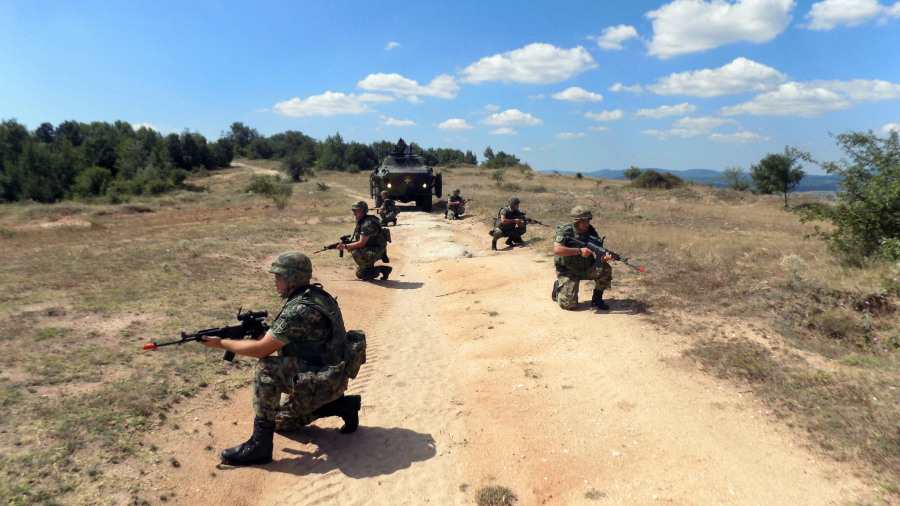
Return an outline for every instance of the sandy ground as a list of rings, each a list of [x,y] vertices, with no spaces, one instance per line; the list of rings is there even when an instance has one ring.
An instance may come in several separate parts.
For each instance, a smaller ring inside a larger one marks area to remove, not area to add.
[[[693,363],[680,357],[685,338],[658,331],[635,310],[641,304],[620,287],[609,291],[611,312],[595,312],[584,301],[574,313],[561,310],[549,298],[554,275],[547,242],[492,253],[486,227],[472,219],[448,223],[438,215],[404,211],[388,248],[394,270],[389,282],[356,282],[348,256],[343,270],[316,272],[318,279],[339,301],[349,328],[365,329],[368,339],[368,361],[347,393],[362,395],[361,427],[352,435],[340,435],[338,418],[322,420],[291,435],[275,437],[275,463],[247,469],[218,466],[218,451],[246,440],[251,431],[252,415],[248,388],[223,401],[209,389],[172,419],[180,428],[161,437],[161,461],[153,479],[170,504],[313,505],[475,504],[476,492],[485,485],[505,485],[518,496],[518,505],[557,504],[700,504],[824,505],[865,501],[875,495],[849,468],[817,456],[749,394],[700,373]],[[616,278],[636,275],[621,264],[613,268]],[[590,298],[590,286],[582,286],[582,300]]]

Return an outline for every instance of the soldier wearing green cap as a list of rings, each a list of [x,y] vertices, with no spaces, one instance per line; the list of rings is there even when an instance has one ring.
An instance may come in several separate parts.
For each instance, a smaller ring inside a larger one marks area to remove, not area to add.
[[[576,309],[578,302],[578,289],[581,280],[591,280],[595,282],[591,306],[603,310],[608,310],[609,306],[603,301],[603,292],[611,286],[612,269],[608,262],[614,261],[611,255],[607,253],[599,259],[599,266],[596,265],[594,254],[587,248],[567,247],[568,239],[574,238],[585,243],[591,237],[596,242],[600,241],[599,235],[591,224],[592,212],[585,206],[576,206],[570,213],[571,223],[559,226],[557,230],[553,250],[558,280],[554,283],[552,298],[562,308],[568,310]]]
[[[497,216],[494,221],[495,229],[491,232],[492,240],[491,250],[496,251],[497,249],[496,245],[499,238],[507,237],[506,245],[511,246],[525,244],[521,236],[525,233],[527,227],[524,212],[519,210],[520,203],[520,199],[516,197],[512,197],[508,199],[508,205],[500,209]]]
[[[460,189],[455,189],[452,196],[448,198],[447,209],[445,216],[446,219],[452,220],[456,220],[465,213],[465,204],[472,199],[463,199],[460,195]]]
[[[272,460],[274,432],[293,430],[321,417],[340,416],[345,422],[342,433],[352,433],[359,424],[360,396],[344,396],[350,376],[346,369],[350,358],[347,354],[348,336],[337,301],[318,284],[311,284],[312,268],[310,259],[302,253],[290,251],[279,254],[268,270],[275,275],[274,288],[286,302],[269,330],[257,340],[223,340],[217,337],[204,336],[204,347],[224,349],[233,353],[259,359],[255,368],[252,397],[255,416],[253,434],[247,442],[221,452],[222,461],[231,465],[265,464]]]
[[[389,262],[386,251],[387,244],[390,240],[388,231],[381,226],[378,218],[368,214],[368,206],[366,202],[360,200],[353,203],[351,209],[356,220],[356,225],[349,244],[339,244],[336,249],[349,251],[357,265],[356,272],[356,277],[364,281],[372,281],[381,274],[381,280],[387,280],[392,270],[391,266],[374,266],[377,261]]]
[[[397,216],[399,212],[393,199],[389,198],[389,192],[385,190],[380,193],[383,200],[382,205],[379,207],[372,208],[372,211],[377,211],[381,219],[381,226],[387,226],[392,222],[395,226],[397,223]]]

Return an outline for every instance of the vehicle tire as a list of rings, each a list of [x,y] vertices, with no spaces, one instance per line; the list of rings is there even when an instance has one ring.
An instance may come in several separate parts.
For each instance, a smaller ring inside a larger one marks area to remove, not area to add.
[[[431,213],[433,208],[432,199],[430,195],[422,197],[420,206],[422,211],[427,213]]]
[[[376,187],[374,189],[375,207],[381,207],[384,199],[382,197],[380,188]]]

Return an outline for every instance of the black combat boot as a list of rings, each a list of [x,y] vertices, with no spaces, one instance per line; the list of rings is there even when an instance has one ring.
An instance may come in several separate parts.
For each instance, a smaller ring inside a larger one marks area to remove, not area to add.
[[[491,250],[493,251],[497,251],[497,239],[495,239],[492,241]]]
[[[392,223],[395,227],[397,224],[397,220],[396,218],[392,220]]]
[[[390,263],[390,261],[386,252],[386,250],[385,250],[382,255],[381,260],[384,263]]]
[[[342,396],[337,399],[326,404],[315,410],[312,414],[318,418],[337,416],[341,417],[344,423],[340,430],[341,434],[349,434],[353,432],[358,428],[359,422],[359,411],[361,408],[361,396],[357,395],[352,395],[348,396]]]
[[[560,284],[558,280],[554,282],[553,288],[551,296],[552,300],[555,302],[557,301],[557,297],[559,290],[559,286]]]
[[[511,247],[512,246],[514,245],[514,241],[512,237],[509,237],[505,242],[506,245]]]
[[[363,281],[371,281],[375,280],[378,276],[380,272],[379,268],[371,267],[366,270],[362,278],[359,278]]]
[[[595,307],[601,310],[610,310],[610,306],[603,301],[603,292],[604,291],[600,290],[593,291],[593,295],[591,303],[591,307]]]
[[[514,244],[519,245],[523,245],[524,243],[524,241],[521,236],[515,236],[511,238]]]
[[[388,280],[389,275],[392,271],[392,267],[388,266],[381,266],[379,267],[382,277],[380,279],[385,281]]]
[[[253,433],[248,441],[235,447],[221,451],[221,458],[223,462],[229,465],[243,465],[266,464],[272,461],[273,451],[273,442],[275,425],[275,421],[269,421],[262,417],[257,417],[254,421],[254,428]]]

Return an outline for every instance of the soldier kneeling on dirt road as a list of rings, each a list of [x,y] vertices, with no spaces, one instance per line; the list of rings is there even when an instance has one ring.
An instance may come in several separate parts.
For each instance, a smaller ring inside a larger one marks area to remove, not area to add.
[[[348,244],[339,244],[336,248],[340,251],[345,250],[349,251],[357,265],[356,272],[356,277],[364,281],[371,281],[377,278],[380,272],[383,280],[387,280],[393,268],[389,266],[377,266],[373,265],[380,260],[388,264],[389,259],[385,250],[390,239],[390,232],[379,223],[379,219],[374,216],[368,214],[368,204],[362,200],[352,203],[351,209],[356,220],[356,226]]]
[[[397,215],[400,213],[396,206],[396,203],[393,199],[389,198],[389,192],[385,190],[380,193],[383,200],[382,206],[373,208],[372,211],[377,211],[381,219],[381,226],[388,226],[390,223],[397,224]]]
[[[217,337],[204,336],[204,347],[221,348],[239,355],[258,358],[253,381],[252,399],[255,416],[253,434],[245,443],[222,451],[221,460],[228,465],[266,464],[272,461],[274,432],[294,430],[322,417],[340,416],[346,424],[340,429],[343,434],[354,432],[359,424],[360,396],[344,396],[349,380],[356,377],[360,366],[365,360],[365,336],[361,332],[345,330],[341,312],[335,299],[318,284],[311,284],[312,268],[310,259],[302,253],[290,251],[279,254],[268,270],[275,275],[274,285],[278,293],[286,302],[269,330],[256,340],[223,340]]]
[[[595,282],[591,306],[603,310],[609,310],[609,306],[603,301],[603,292],[611,286],[612,268],[609,263],[615,260],[608,252],[599,259],[598,266],[594,254],[587,248],[566,247],[568,240],[573,238],[586,243],[589,237],[600,241],[598,233],[590,223],[592,214],[587,206],[576,206],[570,212],[571,224],[560,225],[557,230],[553,250],[558,280],[554,283],[552,298],[562,308],[568,310],[576,309],[578,302],[578,289],[581,280],[591,280]]]
[[[499,238],[507,237],[506,246],[512,246],[525,244],[521,236],[526,232],[527,226],[525,217],[525,213],[519,210],[520,199],[516,197],[511,197],[508,201],[508,205],[500,209],[497,216],[494,221],[495,228],[491,233],[493,239],[491,249],[496,252],[497,248],[496,245]]]

